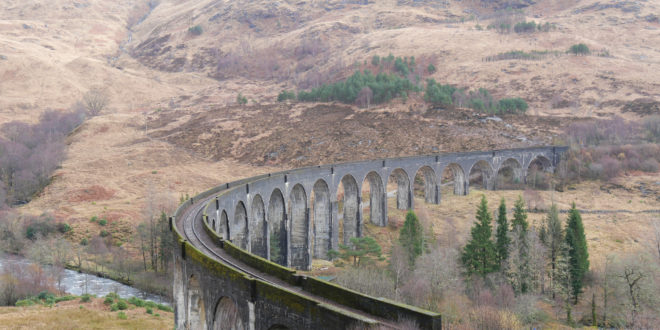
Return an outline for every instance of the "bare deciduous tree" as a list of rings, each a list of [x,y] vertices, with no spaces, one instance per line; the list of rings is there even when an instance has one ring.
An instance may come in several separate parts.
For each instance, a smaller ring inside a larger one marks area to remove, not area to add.
[[[364,107],[369,108],[371,102],[373,98],[373,91],[367,86],[366,86],[362,88],[358,94],[356,99],[356,103],[362,107]]]
[[[86,92],[83,97],[83,101],[89,115],[94,116],[98,115],[102,110],[106,108],[109,102],[109,97],[105,89],[99,87],[95,87]]]

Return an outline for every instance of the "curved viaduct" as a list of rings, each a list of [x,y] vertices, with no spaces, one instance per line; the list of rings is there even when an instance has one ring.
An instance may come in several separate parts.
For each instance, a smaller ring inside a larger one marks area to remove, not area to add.
[[[271,329],[342,328],[378,324],[394,328],[403,320],[412,320],[422,328],[440,329],[440,315],[385,299],[367,296],[315,278],[298,274],[294,269],[310,270],[312,259],[327,259],[327,252],[353,237],[362,237],[365,221],[381,227],[387,225],[388,181],[394,189],[396,208],[405,210],[414,208],[413,187],[416,177],[422,178],[425,203],[439,204],[442,199],[440,187],[443,177],[452,177],[453,194],[468,195],[471,174],[478,170],[481,175],[483,189],[494,189],[497,173],[507,170],[517,180],[524,181],[531,164],[551,173],[568,147],[543,147],[460,153],[384,159],[308,167],[263,175],[221,185],[192,198],[178,208],[171,220],[171,226],[180,247],[174,254],[175,269],[174,274],[175,320],[178,329]]]

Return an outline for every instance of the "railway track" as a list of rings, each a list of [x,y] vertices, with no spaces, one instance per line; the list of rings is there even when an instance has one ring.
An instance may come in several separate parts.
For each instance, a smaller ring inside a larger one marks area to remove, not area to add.
[[[383,328],[392,329],[402,329],[401,325],[397,324],[392,321],[371,315],[362,311],[347,307],[336,302],[312,294],[299,287],[262,273],[247,266],[236,260],[215,244],[201,226],[203,226],[202,211],[206,204],[216,196],[210,196],[191,205],[185,210],[180,218],[176,219],[176,225],[180,231],[191,244],[207,255],[249,276],[282,288],[315,301],[320,304],[326,304],[366,318],[378,322]]]

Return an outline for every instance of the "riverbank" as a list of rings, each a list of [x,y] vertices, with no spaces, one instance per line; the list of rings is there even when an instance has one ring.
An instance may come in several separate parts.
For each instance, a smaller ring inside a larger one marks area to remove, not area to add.
[[[79,299],[59,302],[51,307],[40,305],[35,305],[27,307],[0,307],[0,329],[15,329],[19,328],[40,329],[70,329],[74,327],[82,329],[171,329],[174,323],[174,317],[172,312],[152,309],[150,315],[146,307],[139,307],[129,304],[127,310],[112,312],[109,305],[104,304],[104,298],[91,298],[89,302],[83,302]]]
[[[161,281],[154,281],[153,277],[162,276],[153,273],[143,272],[136,273],[132,278],[128,278],[111,269],[104,267],[104,271],[100,271],[89,266],[79,267],[68,263],[65,268],[77,272],[92,275],[98,277],[112,280],[134,288],[149,294],[161,296],[166,300],[170,300],[170,293],[169,286],[166,286],[171,283],[168,281],[163,285],[160,284]],[[153,278],[150,279],[143,279],[145,275]]]

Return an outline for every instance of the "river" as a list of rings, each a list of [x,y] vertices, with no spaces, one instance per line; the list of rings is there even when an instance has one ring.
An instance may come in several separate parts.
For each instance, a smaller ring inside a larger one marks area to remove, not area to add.
[[[88,293],[101,297],[107,295],[108,293],[115,292],[123,298],[135,297],[170,306],[170,302],[164,297],[159,295],[151,294],[135,288],[110,279],[103,278],[93,275],[82,273],[76,271],[65,269],[63,274],[62,287],[66,293],[74,295],[82,295],[85,291],[85,285]],[[19,256],[0,254],[0,268],[10,262],[26,265],[32,264],[32,262]]]

